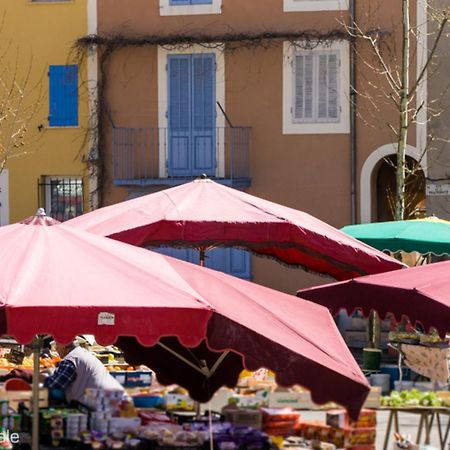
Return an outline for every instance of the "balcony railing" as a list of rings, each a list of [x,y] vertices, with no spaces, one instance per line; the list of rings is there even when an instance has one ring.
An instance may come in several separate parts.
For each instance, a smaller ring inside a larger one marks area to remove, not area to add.
[[[186,130],[163,128],[113,128],[113,176],[115,185],[176,185],[198,177],[204,173],[219,182],[237,187],[246,187],[250,185],[250,127],[220,127],[212,129]]]

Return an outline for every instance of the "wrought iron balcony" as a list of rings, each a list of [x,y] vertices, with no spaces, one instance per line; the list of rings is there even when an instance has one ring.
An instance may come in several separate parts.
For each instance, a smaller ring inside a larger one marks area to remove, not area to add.
[[[147,186],[154,185],[177,185],[193,179],[204,174],[218,182],[236,187],[247,187],[251,184],[249,159],[250,145],[250,127],[219,127],[212,129],[208,128],[191,130],[162,128],[114,128],[112,141],[113,147],[113,177],[115,185]]]

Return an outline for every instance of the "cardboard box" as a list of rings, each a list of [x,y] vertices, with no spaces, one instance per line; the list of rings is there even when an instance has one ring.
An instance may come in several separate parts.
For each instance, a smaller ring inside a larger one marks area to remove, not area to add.
[[[269,394],[269,398],[268,403],[269,408],[285,408],[287,407],[295,409],[311,409],[315,407],[315,405],[312,400],[310,392],[307,391],[303,392],[273,392]]]
[[[372,386],[369,393],[363,406],[363,408],[371,408],[376,409],[380,407],[381,401],[382,388],[378,386]]]
[[[115,418],[110,418],[108,422],[109,422],[108,426],[110,431],[116,431],[120,432],[124,430],[131,429],[136,429],[141,426],[141,419],[138,417],[113,417]]]
[[[362,409],[359,416],[358,420],[353,425],[354,428],[376,428],[377,424],[377,417],[376,412],[375,410],[367,409]]]
[[[16,410],[18,409],[18,404],[23,401],[26,406],[31,409],[31,405],[32,391],[2,391],[0,395],[1,398],[9,401],[9,406]],[[40,389],[39,394],[39,407],[44,408],[48,407],[48,389]]]
[[[189,396],[185,395],[177,394],[166,394],[166,409],[171,410],[178,410],[193,411],[195,408],[195,404],[193,400]]]
[[[354,448],[358,446],[374,445],[376,440],[376,428],[355,428],[351,429],[349,434],[346,447]]]

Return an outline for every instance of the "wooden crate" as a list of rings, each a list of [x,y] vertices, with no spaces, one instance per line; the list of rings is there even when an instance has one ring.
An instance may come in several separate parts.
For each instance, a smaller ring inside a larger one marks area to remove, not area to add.
[[[0,398],[4,399],[9,401],[9,406],[16,410],[17,410],[19,402],[24,402],[27,407],[31,408],[31,405],[32,391],[0,391]],[[48,389],[41,389],[39,393],[39,407],[43,408],[48,407]]]

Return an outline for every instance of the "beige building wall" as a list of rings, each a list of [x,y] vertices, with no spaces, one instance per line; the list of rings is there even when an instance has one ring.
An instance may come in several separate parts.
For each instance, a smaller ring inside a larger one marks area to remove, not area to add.
[[[435,61],[429,70],[428,91],[428,98],[430,105],[429,120],[430,148],[428,154],[429,179],[427,181],[427,209],[429,215],[434,214],[440,218],[450,220],[450,76],[450,39],[447,31],[440,40]],[[429,32],[428,45],[431,49],[436,39],[437,22],[430,16],[428,21],[429,25]],[[439,8],[450,8],[450,0],[437,0],[433,3]]]
[[[245,47],[225,51],[225,109],[234,125],[251,126],[251,185],[246,191],[250,193],[309,213],[338,228],[351,222],[351,181],[350,160],[351,142],[349,132],[333,133],[283,134],[283,57],[283,41],[277,41],[265,46]],[[343,22],[348,22],[348,11],[283,12],[283,0],[223,0],[222,14],[161,17],[158,1],[138,0],[98,0],[99,34],[120,34],[128,36],[195,34],[213,35],[235,33],[256,33],[264,31],[290,31],[313,30],[324,33],[341,28]],[[113,53],[106,69],[107,82],[106,97],[111,119],[115,127],[157,127],[160,106],[158,102],[158,52],[156,46],[138,49],[124,48]],[[387,121],[395,122],[396,116],[386,100],[378,97],[380,89],[370,91],[371,99],[358,98],[359,116],[357,123],[357,216],[361,211],[361,185],[368,180],[361,180],[364,165],[370,155],[377,165],[372,153],[383,146],[392,144],[394,138],[386,125]],[[388,32],[389,49],[394,53],[400,49],[398,21],[402,3],[388,0],[358,0],[358,21],[363,29],[379,28]],[[253,281],[292,293],[300,288],[326,282],[325,278],[310,275],[299,269],[291,269],[269,260],[253,257]],[[106,165],[105,204],[117,203],[135,194],[136,188],[115,187],[112,182],[111,163]],[[380,80],[360,59],[357,70],[357,88],[364,92]],[[108,118],[105,129],[105,160],[110,162],[112,157],[111,122]],[[358,43],[358,51],[362,60],[371,61],[368,45]],[[370,172],[367,176],[372,187],[374,174]],[[411,144],[415,145],[414,129],[410,134]],[[379,110],[374,111],[373,102],[379,103]],[[348,108],[349,94],[343,107]],[[148,188],[146,193],[161,188]]]

